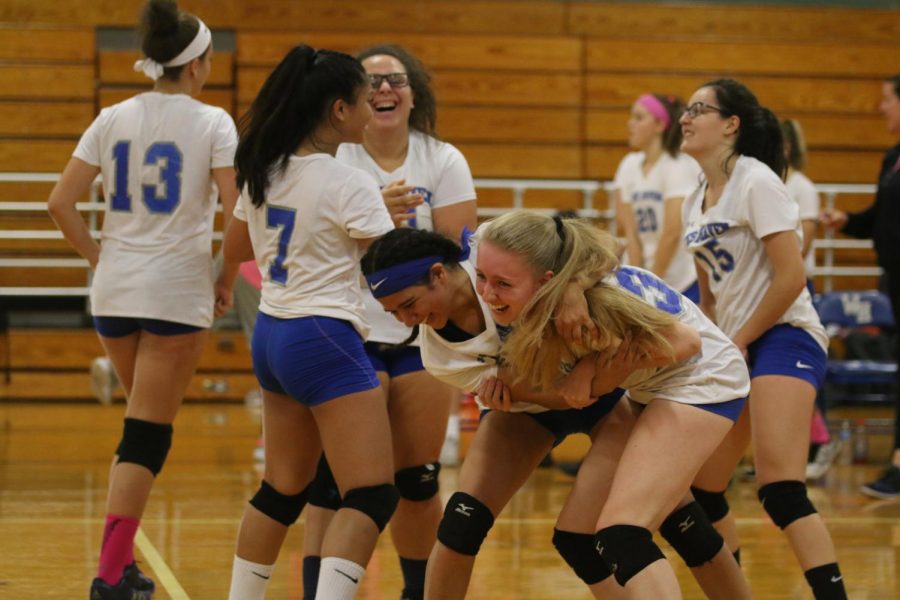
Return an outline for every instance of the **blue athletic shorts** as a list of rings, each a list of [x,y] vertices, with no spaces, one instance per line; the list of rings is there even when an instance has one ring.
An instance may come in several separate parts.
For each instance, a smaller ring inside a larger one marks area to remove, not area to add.
[[[689,299],[696,304],[699,304],[700,298],[699,282],[696,279],[690,286],[681,292],[681,294]]]
[[[422,362],[420,348],[415,346],[395,347],[377,342],[366,342],[364,347],[367,355],[374,369],[378,372],[385,372],[392,378],[410,373],[425,370]]]
[[[748,347],[751,379],[765,375],[783,375],[798,378],[807,381],[817,389],[822,386],[826,372],[827,362],[827,354],[810,334],[804,330],[787,324],[780,324],[771,328]]]
[[[547,429],[554,437],[554,446],[558,445],[567,437],[572,434],[579,433],[589,434],[596,424],[612,410],[624,393],[624,389],[616,389],[615,391],[600,397],[591,405],[582,409],[550,410],[538,413],[524,413]]]
[[[701,404],[695,404],[689,405],[727,418],[733,421],[737,420],[746,403],[747,399],[746,397],[719,403]]]
[[[156,319],[123,317],[95,316],[93,319],[96,331],[103,337],[116,338],[124,337],[141,330],[160,336],[170,336],[193,333],[204,329],[204,328],[185,324]]]
[[[349,322],[332,318],[314,316],[290,319],[279,319],[260,312],[257,316],[251,347],[254,370],[261,386],[266,390],[287,395],[308,406],[314,406],[335,398],[379,387],[376,374],[364,351],[362,338]]]

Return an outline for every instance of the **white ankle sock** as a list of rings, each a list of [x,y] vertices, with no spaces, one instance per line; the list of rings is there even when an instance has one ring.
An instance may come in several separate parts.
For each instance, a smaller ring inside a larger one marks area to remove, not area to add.
[[[229,600],[264,600],[267,586],[275,565],[266,565],[250,562],[235,555],[233,565],[231,585],[229,596]]]
[[[316,600],[352,600],[355,596],[360,581],[365,571],[364,567],[346,559],[335,557],[322,557],[316,596]]]

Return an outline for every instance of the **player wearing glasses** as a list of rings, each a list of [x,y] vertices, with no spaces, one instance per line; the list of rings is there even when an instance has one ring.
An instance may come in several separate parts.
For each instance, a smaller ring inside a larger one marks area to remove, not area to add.
[[[362,143],[341,144],[335,158],[370,173],[382,188],[383,199],[397,226],[435,231],[451,239],[459,239],[465,225],[473,231],[476,225],[476,195],[471,173],[464,157],[454,146],[435,138],[436,106],[429,75],[421,63],[404,49],[391,44],[369,48],[358,54],[373,87],[371,102],[374,115],[366,129]],[[368,289],[364,290],[366,317],[372,327],[365,349],[378,375],[389,412],[393,443],[395,482],[402,497],[390,525],[393,542],[398,552],[404,579],[403,599],[414,600],[423,598],[426,561],[435,542],[442,511],[438,490],[439,461],[449,416],[459,392],[424,371],[418,344],[398,348],[413,332],[386,312]],[[304,543],[304,598],[314,599],[322,534],[340,500],[328,474],[327,464],[322,463],[311,497]]]

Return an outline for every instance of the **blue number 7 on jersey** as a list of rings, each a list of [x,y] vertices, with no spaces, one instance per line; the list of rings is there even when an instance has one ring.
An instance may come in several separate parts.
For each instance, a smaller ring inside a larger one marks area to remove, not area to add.
[[[269,268],[270,280],[286,286],[288,273],[284,265],[284,261],[287,254],[288,245],[294,228],[296,213],[295,209],[266,205],[266,224],[268,229],[282,228],[279,237],[277,254]]]

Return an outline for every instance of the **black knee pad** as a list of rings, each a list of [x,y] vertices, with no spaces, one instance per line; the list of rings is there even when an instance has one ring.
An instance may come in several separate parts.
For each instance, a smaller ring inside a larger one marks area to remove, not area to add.
[[[724,545],[724,540],[711,523],[703,508],[696,502],[692,502],[669,515],[662,524],[659,530],[662,535],[682,558],[688,567],[698,567],[712,560],[717,555]]]
[[[123,435],[117,450],[118,458],[118,463],[132,463],[146,467],[155,476],[160,472],[171,446],[173,431],[172,425],[155,423],[133,418],[124,418]]]
[[[373,520],[380,531],[382,532],[394,512],[399,501],[399,493],[394,485],[388,484],[379,485],[357,488],[349,490],[342,500],[341,508],[351,508],[364,513]]]
[[[606,564],[594,549],[594,536],[590,534],[584,534],[565,531],[554,528],[554,533],[552,541],[559,554],[573,570],[579,578],[588,585],[592,585],[604,580],[612,574]]]
[[[785,480],[766,484],[759,488],[758,495],[764,509],[769,515],[772,520],[779,528],[784,529],[793,522],[801,518],[817,512],[815,508],[807,496],[807,489],[805,483],[800,481]]]
[[[666,557],[653,541],[651,532],[645,528],[631,525],[613,525],[600,530],[596,534],[594,539],[595,549],[621,586],[625,586],[630,579],[651,564]]]
[[[341,499],[340,492],[324,454],[323,454],[319,461],[316,473],[312,483],[310,486],[309,504],[315,506],[331,510],[336,512],[341,506]]]
[[[725,491],[717,492],[712,492],[700,489],[692,486],[690,490],[696,501],[705,512],[710,522],[714,523],[719,521],[727,515],[730,509],[725,495]]]
[[[309,491],[309,486],[296,495],[288,496],[277,491],[267,482],[263,480],[259,489],[250,502],[257,510],[276,521],[286,526],[290,526],[296,521],[307,502]]]
[[[435,462],[423,465],[401,469],[395,473],[395,484],[399,491],[401,498],[411,501],[425,501],[435,496],[439,491],[438,478],[441,466],[439,462]]]
[[[488,507],[472,496],[463,492],[455,492],[448,501],[438,530],[437,537],[440,542],[452,550],[461,554],[472,556],[476,556],[482,543],[494,522],[494,517]]]

